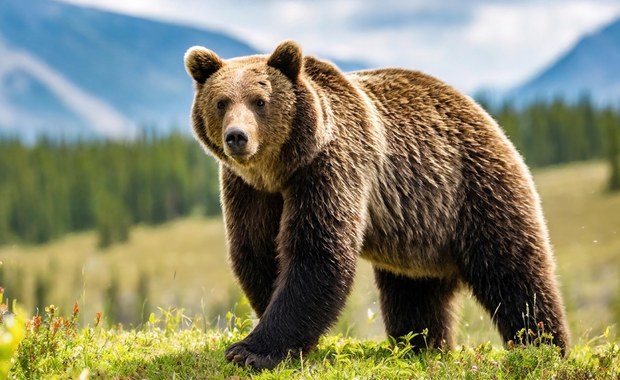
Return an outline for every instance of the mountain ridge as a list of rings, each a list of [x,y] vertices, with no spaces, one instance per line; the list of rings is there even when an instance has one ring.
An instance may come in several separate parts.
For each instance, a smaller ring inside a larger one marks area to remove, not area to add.
[[[189,113],[193,96],[192,82],[185,72],[183,58],[185,51],[193,45],[207,46],[224,58],[257,54],[261,53],[248,44],[224,32],[181,25],[48,0],[0,0],[0,131],[0,135],[12,135],[32,141],[38,135],[87,138],[102,136],[114,138],[130,138],[148,126],[149,131],[167,132],[174,128],[189,132]],[[360,69],[368,67],[362,62],[333,60],[344,70]]]
[[[36,71],[27,73],[34,88],[24,90],[22,97],[37,98],[35,87],[43,87],[56,94],[65,106],[65,112],[59,111],[57,122],[83,125],[84,135],[104,135],[110,137],[128,137],[134,135],[138,124],[157,124],[156,128],[166,130],[172,127],[161,123],[186,123],[192,97],[192,83],[184,71],[182,57],[189,46],[199,44],[208,45],[224,57],[258,53],[252,47],[225,34],[81,7],[58,2],[39,0],[0,0],[0,38],[3,42],[5,53],[30,63],[16,72],[16,66],[6,62],[1,63],[3,75],[0,88],[1,109],[20,110],[19,105],[9,99],[10,92],[6,85],[26,71]],[[29,116],[12,122],[20,124],[7,125],[9,117],[4,117],[3,128],[16,130],[20,136],[30,129],[43,131],[44,118],[35,123],[28,123]],[[30,117],[35,118],[39,111],[34,103]],[[67,130],[67,135],[78,129],[75,125]],[[51,78],[40,75],[44,70]],[[109,123],[107,128],[99,124]],[[123,127],[128,130],[120,132]]]
[[[0,136],[9,135],[31,140],[41,135],[77,138],[109,137],[114,138],[131,138],[147,127],[151,131],[164,133],[176,128],[189,133],[189,112],[192,100],[192,84],[183,67],[182,58],[188,47],[195,45],[207,46],[224,58],[262,53],[250,45],[224,32],[164,22],[48,0],[0,0],[0,115]],[[586,93],[599,105],[620,105],[620,70],[614,69],[620,66],[620,18],[595,32],[583,37],[569,50],[527,81],[511,90],[492,97],[510,100],[517,104],[525,104],[540,99],[549,100],[560,96],[574,102]],[[369,68],[364,62],[331,60],[345,71]]]
[[[620,19],[616,19],[595,32],[585,35],[580,39],[568,50],[552,62],[545,68],[508,93],[507,98],[512,99],[521,104],[525,104],[537,100],[550,100],[560,97],[570,102],[574,102],[585,96],[590,97],[594,103],[600,106],[620,106],[620,61]]]

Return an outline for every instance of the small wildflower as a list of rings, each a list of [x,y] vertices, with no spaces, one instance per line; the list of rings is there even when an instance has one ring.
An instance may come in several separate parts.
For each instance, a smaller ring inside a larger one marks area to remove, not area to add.
[[[100,312],[99,310],[96,314],[95,321],[95,327],[99,326],[101,320],[102,314],[101,310]]]
[[[76,325],[79,313],[79,307],[77,302],[75,302],[73,307],[72,314],[70,321],[67,321],[67,327],[69,327],[69,325],[75,326]]]
[[[45,308],[45,312],[51,317],[53,317],[54,316],[57,309],[55,305],[52,304],[46,307]]]
[[[27,324],[31,331],[35,333],[38,332],[42,322],[42,317],[40,316],[34,316],[31,321],[30,320]]]
[[[56,319],[55,319],[52,325],[52,333],[54,334],[58,331],[62,324],[63,320],[63,318],[58,318]]]
[[[3,303],[1,304],[0,305],[0,323],[2,323],[4,318],[4,315],[8,313],[8,308],[7,304]]]
[[[471,370],[474,374],[475,373],[478,371],[478,367],[476,365],[472,365]]]

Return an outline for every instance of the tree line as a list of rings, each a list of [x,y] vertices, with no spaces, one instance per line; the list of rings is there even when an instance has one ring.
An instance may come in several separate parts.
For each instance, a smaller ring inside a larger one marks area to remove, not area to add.
[[[42,139],[33,145],[27,145],[15,139],[0,140],[0,244],[15,243],[44,243],[70,232],[97,229],[99,238],[99,245],[103,247],[128,238],[131,224],[157,224],[192,213],[214,215],[219,213],[217,164],[205,155],[196,142],[178,133],[166,136],[144,136],[132,141],[95,141],[61,142]]]
[[[611,191],[620,190],[620,111],[612,107],[596,108],[589,96],[584,95],[575,103],[570,103],[559,98],[552,101],[539,101],[520,108],[510,101],[496,107],[486,104],[487,108],[502,127],[524,157],[529,167],[541,167],[584,160],[603,159],[609,161],[610,175],[607,188]],[[484,107],[486,102],[482,98],[481,102]]]
[[[190,214],[215,215],[219,213],[217,164],[211,158],[207,157],[196,142],[190,137],[177,133],[164,136],[145,135],[133,141],[94,141],[60,142],[42,138],[35,145],[27,145],[16,139],[0,139],[0,245],[11,243],[44,243],[70,232],[97,229],[101,248],[128,239],[131,226],[135,224],[157,224]],[[620,133],[620,112],[612,108],[597,108],[585,97],[573,104],[558,100],[550,102],[537,102],[525,107],[518,107],[508,102],[496,107],[486,106],[517,147],[532,168],[590,159],[608,159],[611,170],[609,189],[620,189],[620,164],[618,160]]]
[[[533,103],[525,107],[519,107],[510,102],[506,102],[499,106],[490,106],[484,99],[480,102],[488,109],[523,155],[530,167],[540,167],[570,162],[605,158],[606,153],[612,148],[611,144],[617,144],[617,136],[612,138],[611,133],[616,133],[620,125],[620,112],[612,108],[598,108],[594,106],[589,97],[583,96],[575,103],[567,103],[561,99],[557,99],[550,102],[541,101]]]

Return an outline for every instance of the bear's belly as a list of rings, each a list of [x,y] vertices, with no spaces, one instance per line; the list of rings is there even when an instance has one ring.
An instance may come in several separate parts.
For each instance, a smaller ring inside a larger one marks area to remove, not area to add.
[[[413,278],[440,278],[455,277],[458,273],[458,268],[450,256],[446,253],[442,253],[435,250],[416,247],[401,247],[394,250],[386,249],[387,247],[376,247],[365,245],[361,253],[362,258],[369,261],[373,266],[398,274]]]

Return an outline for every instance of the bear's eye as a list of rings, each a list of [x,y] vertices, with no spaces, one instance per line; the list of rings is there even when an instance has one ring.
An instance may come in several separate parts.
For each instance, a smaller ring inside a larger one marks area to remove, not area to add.
[[[262,99],[257,99],[255,102],[256,106],[259,107],[264,107],[265,105],[265,101]]]
[[[218,101],[216,105],[217,109],[222,110],[226,107],[226,102],[222,100]]]

